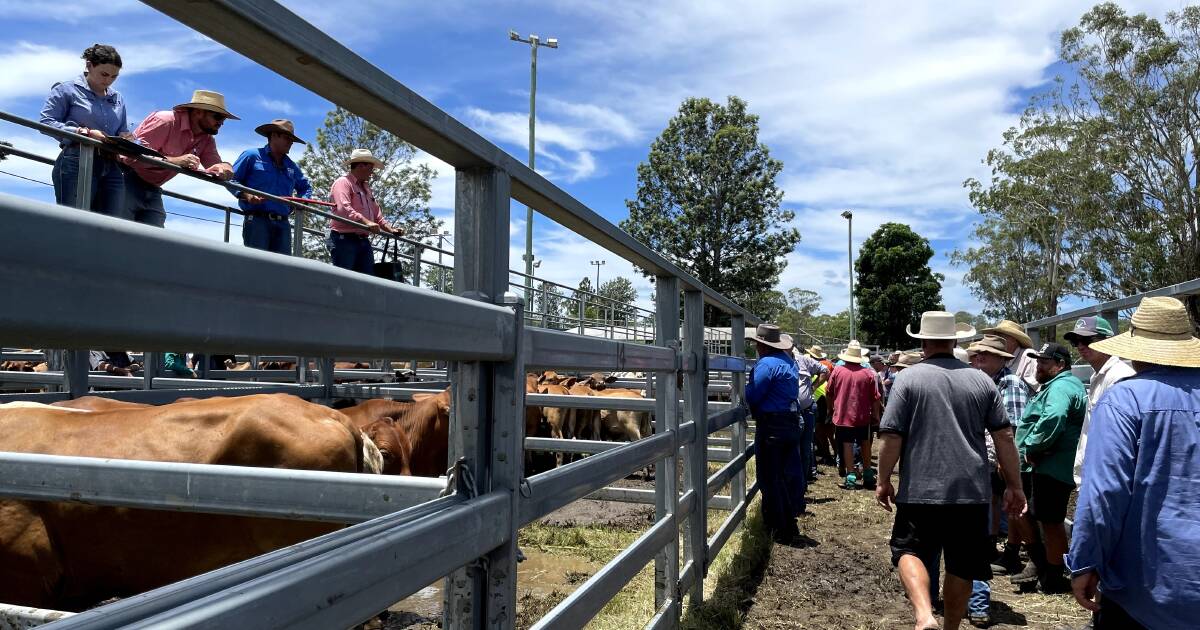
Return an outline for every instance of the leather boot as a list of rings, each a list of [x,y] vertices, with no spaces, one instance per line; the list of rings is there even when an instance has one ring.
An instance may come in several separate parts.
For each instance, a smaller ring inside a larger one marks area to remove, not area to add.
[[[1023,565],[1020,559],[1020,543],[1006,543],[1002,553],[998,559],[991,564],[993,572],[1000,575],[1015,575],[1021,572]]]
[[[1070,579],[1068,578],[1062,565],[1047,565],[1039,578],[1039,590],[1047,594],[1059,594],[1071,592],[1072,590]]]
[[[1025,566],[1023,571],[1010,577],[1010,582],[1019,585],[1032,584],[1038,581],[1040,575],[1044,573],[1047,564],[1044,545],[1040,542],[1028,544],[1027,549],[1030,558],[1030,562]]]

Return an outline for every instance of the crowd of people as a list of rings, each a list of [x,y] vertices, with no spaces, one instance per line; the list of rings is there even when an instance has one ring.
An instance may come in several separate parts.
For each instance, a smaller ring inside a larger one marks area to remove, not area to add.
[[[805,491],[819,473],[818,464],[837,466],[842,488],[874,490],[878,504],[895,515],[890,543],[892,560],[913,609],[915,629],[958,628],[965,619],[982,628],[990,624],[991,580],[1005,574],[1019,592],[1070,593],[1093,616],[1087,626],[1096,630],[1194,627],[1200,611],[1200,360],[1200,343],[1185,305],[1172,297],[1144,298],[1123,334],[1102,317],[1082,317],[1063,338],[1094,371],[1087,386],[1073,374],[1071,348],[1055,341],[1036,347],[1021,325],[1008,320],[979,332],[943,311],[924,312],[918,329],[907,331],[921,351],[871,355],[855,340],[831,359],[819,345],[800,350],[777,326],[761,324],[751,337],[759,356],[746,385],[745,401],[757,423],[757,456],[764,522],[778,544],[810,545],[796,521],[806,511]],[[935,616],[941,580],[943,626]],[[872,467],[872,447],[877,447],[878,471]],[[1073,520],[1067,520],[1072,497],[1076,500]]]
[[[288,155],[294,143],[306,143],[296,135],[293,122],[277,118],[254,129],[267,140],[264,146],[243,152],[232,165],[219,155],[216,137],[227,120],[240,120],[227,109],[223,94],[208,90],[195,90],[191,99],[168,110],[153,112],[130,132],[126,101],[112,87],[122,69],[122,59],[114,47],[97,43],[83,52],[84,70],[80,76],[54,84],[40,113],[41,124],[108,143],[94,155],[89,191],[78,190],[80,142],[59,136],[60,150],[51,173],[57,204],[76,205],[78,193],[86,192],[90,211],[158,227],[165,226],[166,214],[161,187],[178,174],[153,160],[205,174],[217,182],[233,182],[271,196],[260,195],[229,187],[244,215],[242,233],[245,246],[283,254],[291,252],[291,205],[276,198],[311,198],[312,188],[299,166]],[[386,164],[366,149],[354,149],[344,162],[348,171],[331,185],[332,214],[360,224],[333,219],[326,242],[334,265],[373,275],[374,257],[369,238],[373,232],[402,233],[386,221],[369,185],[372,175]],[[152,157],[151,161],[131,156],[133,152]]]

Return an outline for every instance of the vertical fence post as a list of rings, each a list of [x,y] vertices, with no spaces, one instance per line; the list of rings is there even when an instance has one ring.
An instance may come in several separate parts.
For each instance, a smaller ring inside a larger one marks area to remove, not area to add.
[[[585,334],[585,322],[584,324],[586,307],[585,297],[583,293],[577,290],[578,304],[579,334]]]
[[[541,302],[540,306],[541,322],[541,328],[549,328],[549,298],[547,282],[543,280],[541,284]]]
[[[227,243],[230,241],[231,222],[231,212],[227,207],[224,212],[224,242]]]
[[[77,181],[76,185],[75,208],[87,210],[91,209],[92,193],[92,183],[94,163],[94,147],[87,143],[80,143],[79,148]]]
[[[676,535],[655,557],[655,609],[659,610],[668,601],[675,601],[674,610],[669,612],[665,627],[672,628],[677,626],[680,608],[678,543]],[[656,345],[673,347],[678,351],[679,335],[679,279],[674,277],[658,276],[655,281],[656,319]],[[678,449],[674,448],[669,456],[658,461],[655,470],[655,521],[677,514],[678,492]],[[678,428],[678,371],[660,371],[653,374],[655,386],[651,394],[656,396],[655,415],[658,432],[676,432]]]
[[[332,401],[335,376],[334,371],[335,366],[333,358],[323,358],[319,360],[320,381],[324,389],[323,398],[327,401]]]
[[[88,391],[89,355],[89,350],[67,350],[64,371],[66,389],[72,399],[87,395]]]
[[[303,257],[303,230],[305,222],[305,213],[303,209],[297,206],[291,206],[291,212],[294,218],[292,256]]]
[[[524,388],[519,344],[513,361],[499,363],[472,361],[453,362],[451,368],[453,401],[449,433],[450,461],[461,459],[474,474],[476,492],[507,490],[513,497],[509,507],[508,541],[482,559],[451,573],[445,580],[443,628],[459,630],[488,627],[509,628],[515,625],[516,591],[516,503],[521,461],[521,426],[517,417],[523,418]],[[491,303],[500,303],[508,286],[508,229],[511,181],[506,173],[490,168],[469,168],[456,171],[455,218],[455,263],[454,288],[458,295]],[[519,307],[515,319],[514,339],[519,339],[523,313]]]
[[[730,355],[739,358],[745,358],[745,341],[744,337],[745,323],[745,316],[734,314],[731,319]],[[736,473],[731,482],[731,497],[732,509],[736,510],[739,503],[745,500],[746,494],[747,469],[744,465],[742,469]],[[735,457],[746,451],[746,440],[747,420],[743,418],[731,426],[732,449],[730,454]],[[732,372],[730,398],[731,408],[737,409],[744,397],[745,376],[744,372]]]
[[[702,292],[688,289],[684,294],[683,357],[691,360],[694,371],[687,374],[684,383],[685,414],[687,418],[695,423],[695,435],[693,443],[687,449],[685,469],[685,490],[693,490],[695,494],[694,510],[688,519],[688,525],[685,537],[685,562],[692,562],[695,579],[690,595],[692,605],[703,603],[704,580],[707,570],[707,445],[708,441],[707,422],[707,353],[704,341],[704,306]]]
[[[1107,311],[1100,312],[1100,317],[1106,320],[1112,328],[1114,332],[1119,332],[1119,311],[1115,310],[1111,310]]]
[[[421,286],[421,260],[423,249],[419,243],[413,244],[413,277],[412,286],[417,287]],[[390,237],[394,239],[396,237]]]
[[[153,380],[158,376],[160,355],[155,352],[147,351],[143,353],[143,390],[149,390],[153,388]]]

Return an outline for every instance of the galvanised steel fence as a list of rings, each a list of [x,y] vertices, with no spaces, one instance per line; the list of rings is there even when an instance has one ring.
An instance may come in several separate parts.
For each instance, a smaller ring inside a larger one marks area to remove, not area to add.
[[[66,384],[88,383],[84,348],[96,346],[311,357],[406,357],[449,361],[454,400],[450,434],[455,493],[438,499],[430,480],[353,475],[4,454],[1,494],[36,500],[71,499],[106,504],[358,523],[322,537],[54,622],[62,628],[167,627],[348,628],[445,575],[445,628],[511,627],[516,619],[516,529],[652,463],[657,467],[654,526],[536,624],[540,628],[581,626],[652,559],[655,566],[655,628],[676,626],[685,594],[700,602],[709,564],[743,518],[756,486],[746,486],[745,464],[753,453],[740,400],[744,385],[743,329],[758,320],[610,224],[527,167],[276,3],[220,1],[182,4],[156,0],[147,3],[456,167],[454,296],[373,278],[310,261],[191,239],[171,232],[5,195],[0,196],[0,221],[5,227],[0,266],[0,343],[68,349]],[[516,199],[650,272],[657,279],[654,345],[525,327],[525,304],[507,292],[509,200]],[[654,374],[653,400],[605,401],[605,409],[653,407],[658,427],[654,434],[529,478],[521,474],[523,421],[525,373],[534,369],[643,371]],[[704,302],[731,314],[730,355],[710,354],[704,346]],[[714,475],[707,475],[709,434],[728,428],[731,461]],[[711,539],[705,535],[711,498],[729,484],[728,515]],[[730,404],[710,404],[707,383],[709,372],[730,373]],[[328,398],[336,393],[330,360],[322,359],[322,381],[303,393]],[[197,482],[178,495],[180,479]]]

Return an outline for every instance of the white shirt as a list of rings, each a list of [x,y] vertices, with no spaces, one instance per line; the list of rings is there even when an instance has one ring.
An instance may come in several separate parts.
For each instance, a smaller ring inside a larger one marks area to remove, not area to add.
[[[1110,356],[1103,366],[1091,376],[1088,397],[1088,403],[1075,458],[1074,467],[1074,480],[1077,486],[1081,483],[1081,474],[1090,422],[1090,414],[1095,405],[1110,386],[1124,379],[1136,374],[1131,365],[1114,356]]]

